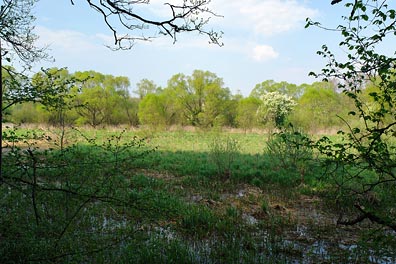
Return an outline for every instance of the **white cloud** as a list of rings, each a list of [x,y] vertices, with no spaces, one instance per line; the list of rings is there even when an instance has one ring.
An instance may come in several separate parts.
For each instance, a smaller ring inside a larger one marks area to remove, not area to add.
[[[280,55],[273,49],[273,47],[266,45],[256,45],[253,49],[253,51],[251,55],[252,58],[257,61],[263,61],[276,58]]]
[[[38,26],[34,29],[36,33],[39,37],[38,45],[48,45],[50,49],[54,49],[61,52],[74,53],[84,52],[88,52],[102,48],[99,44],[95,44],[103,37],[95,36],[90,36],[83,33],[71,30],[52,30],[45,27]]]
[[[243,1],[237,0],[217,0],[213,5],[214,12],[224,15],[224,21],[219,23],[228,28],[241,28],[245,30],[253,31],[257,34],[261,34],[267,36],[285,32],[300,27],[307,17],[313,17],[317,16],[319,12],[316,10],[305,6],[302,1],[292,0],[247,0]]]
[[[94,52],[101,52],[110,50],[105,46],[114,47],[114,37],[111,35],[101,33],[91,34],[86,34],[81,32],[70,30],[55,30],[40,26],[36,26],[35,31],[39,38],[38,42],[39,46],[49,46],[49,50],[57,50],[55,51],[71,54],[90,54]],[[170,49],[179,48],[197,48],[201,49],[210,48],[214,46],[209,44],[207,39],[204,36],[191,34],[180,35],[178,40],[175,44],[172,38],[165,36],[154,38],[150,41],[140,41],[138,40],[134,43],[139,46],[150,46],[154,48]]]

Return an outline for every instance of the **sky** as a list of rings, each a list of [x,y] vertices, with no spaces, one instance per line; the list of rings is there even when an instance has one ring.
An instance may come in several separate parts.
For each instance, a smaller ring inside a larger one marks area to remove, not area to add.
[[[193,33],[187,33],[179,36],[177,42],[166,36],[159,37],[150,42],[137,42],[131,50],[123,51],[113,51],[105,46],[112,43],[112,32],[108,29],[99,13],[90,8],[85,0],[74,0],[74,5],[68,0],[39,0],[35,7],[36,24],[35,31],[39,38],[37,45],[48,45],[48,52],[55,61],[40,62],[36,67],[67,67],[70,72],[92,70],[116,76],[127,76],[131,82],[131,90],[135,89],[137,83],[145,78],[150,80],[162,87],[166,87],[167,81],[179,72],[190,76],[195,69],[213,72],[224,81],[225,86],[234,94],[240,93],[247,97],[255,85],[266,80],[285,81],[299,85],[303,83],[311,83],[317,80],[307,75],[311,71],[319,72],[326,62],[315,53],[326,43],[336,48],[340,38],[338,33],[312,27],[304,29],[306,17],[329,26],[336,26],[340,21],[340,16],[348,11],[341,4],[332,6],[328,0],[212,0],[210,7],[213,11],[222,16],[211,19],[207,28],[225,32],[222,39],[224,46],[209,44],[206,36]],[[161,0],[152,0],[150,5],[145,5],[137,9],[150,16],[165,16],[168,11]],[[176,2],[182,0],[170,0]],[[142,34],[136,31],[136,35]]]

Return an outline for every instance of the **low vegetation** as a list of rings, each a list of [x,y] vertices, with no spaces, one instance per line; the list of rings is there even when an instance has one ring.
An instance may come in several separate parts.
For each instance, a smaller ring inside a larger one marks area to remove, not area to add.
[[[183,131],[166,132],[134,131],[117,129],[113,131],[85,129],[64,131],[66,144],[59,145],[59,131],[34,129],[6,129],[7,143],[4,156],[1,212],[1,262],[79,263],[83,262],[152,263],[230,263],[346,262],[383,262],[396,260],[395,235],[386,228],[366,221],[354,227],[340,227],[336,225],[340,203],[334,201],[332,194],[336,194],[332,180],[325,177],[320,156],[304,148],[297,152],[290,145],[302,143],[306,136],[296,133],[277,135],[218,132],[207,133]],[[352,212],[351,204],[345,203],[343,209],[344,216]],[[384,193],[376,192],[378,198]]]

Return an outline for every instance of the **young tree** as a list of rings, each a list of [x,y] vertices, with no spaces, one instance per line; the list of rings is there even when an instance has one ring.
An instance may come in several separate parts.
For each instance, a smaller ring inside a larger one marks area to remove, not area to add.
[[[286,123],[287,117],[291,112],[296,105],[296,103],[290,96],[276,92],[268,92],[261,96],[261,100],[262,102],[257,111],[257,116],[260,122],[264,124],[269,123],[274,123],[275,127],[280,129],[284,127]]]
[[[329,128],[338,125],[339,128],[342,124],[336,114],[341,115],[345,112],[344,108],[348,105],[342,105],[343,101],[342,100],[343,95],[336,92],[332,83],[328,82],[317,82],[306,86],[304,94],[298,99],[298,103],[293,114],[293,123],[306,129],[315,130]]]
[[[214,73],[207,71],[195,70],[190,77],[182,74],[175,74],[168,82],[168,88],[174,91],[177,97],[177,101],[181,108],[185,119],[189,125],[196,126],[203,126],[207,127],[212,126],[218,121],[221,123],[225,120],[225,112],[228,111],[226,102],[230,100],[230,93],[229,89],[223,87],[223,80]]]
[[[114,109],[122,110],[119,107],[123,105],[125,98],[122,97],[125,92],[125,85],[130,81],[125,77],[115,77],[111,75],[106,75],[92,71],[85,72],[79,72],[75,73],[76,78],[85,80],[82,84],[81,92],[75,97],[76,109],[82,118],[80,121],[83,123],[87,123],[93,127],[96,127],[104,123],[110,124],[114,124],[118,123],[114,119]]]
[[[219,127],[229,125],[228,119],[229,110],[228,112],[229,103],[231,100],[231,94],[230,90],[219,85],[217,84],[208,86],[205,90],[205,100],[203,108],[203,112],[199,116],[200,125],[206,128],[211,127]]]
[[[143,98],[139,104],[139,110],[138,114],[140,122],[144,125],[148,125],[154,127],[162,127],[167,125],[167,117],[166,108],[164,104],[164,97],[160,95],[154,94],[148,94]]]
[[[355,224],[367,219],[396,230],[396,149],[394,145],[394,136],[396,132],[396,116],[395,112],[396,92],[395,64],[396,60],[394,50],[386,52],[382,47],[388,45],[388,49],[394,48],[394,34],[396,30],[396,11],[391,1],[384,0],[348,1],[345,5],[349,12],[343,18],[345,22],[334,29],[341,33],[344,39],[338,44],[349,52],[344,61],[337,59],[335,55],[325,44],[318,53],[329,61],[320,74],[312,74],[326,79],[335,78],[339,80],[339,88],[354,101],[356,110],[351,110],[349,114],[360,118],[360,124],[352,127],[348,122],[349,130],[339,132],[343,139],[342,143],[334,142],[327,138],[321,139],[316,145],[320,151],[328,157],[328,163],[343,170],[341,177],[333,177],[334,181],[337,187],[337,197],[342,198],[354,207],[358,216],[351,220],[346,220],[340,217],[339,224]],[[376,107],[368,107],[365,102],[367,95],[362,97],[362,93],[366,88],[368,83],[377,86],[368,95]],[[308,20],[307,26],[315,25],[321,27],[319,23]]]
[[[257,118],[256,114],[259,107],[261,103],[262,103],[260,99],[253,97],[242,98],[238,103],[237,108],[237,112],[236,121],[238,125],[238,127],[245,129],[245,131],[254,127],[257,126]]]

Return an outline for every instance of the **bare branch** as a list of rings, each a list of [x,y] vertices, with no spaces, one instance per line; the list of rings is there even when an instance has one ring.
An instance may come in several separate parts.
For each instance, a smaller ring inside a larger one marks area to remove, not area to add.
[[[343,220],[339,219],[336,224],[351,226],[349,225],[354,225],[360,223],[366,219],[368,219],[372,222],[388,227],[395,231],[396,231],[396,223],[393,223],[389,221],[384,220],[384,218],[378,216],[373,213],[366,211],[364,207],[356,203],[355,208],[357,208],[361,213],[361,215],[356,218],[352,220]]]
[[[150,18],[146,15],[141,14],[135,11],[134,7],[142,4],[149,5],[149,0],[138,0],[134,1],[120,0],[86,0],[90,7],[96,11],[102,16],[105,23],[113,34],[115,49],[131,49],[136,41],[148,41],[159,36],[158,34],[169,36],[176,42],[177,37],[180,33],[195,32],[209,37],[211,43],[221,46],[224,44],[220,42],[222,36],[222,32],[218,32],[206,29],[211,17],[217,17],[219,16],[209,9],[210,0],[182,0],[181,4],[164,3],[164,5],[169,7],[170,13],[168,17],[164,19]],[[127,33],[122,33],[122,28],[131,31],[139,31],[140,36]],[[157,29],[155,32],[152,28]]]
[[[48,55],[45,53],[46,47],[40,48],[35,46],[35,42],[39,37],[33,33],[34,26],[32,25],[36,18],[30,13],[37,0],[24,0],[20,1],[4,0],[4,5],[1,6],[0,15],[0,39],[2,40],[3,44],[1,51],[3,56],[7,55],[6,60],[9,60],[13,54],[17,56],[26,67],[29,68],[31,64],[40,60],[48,58]]]

